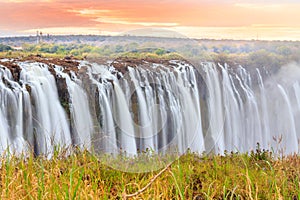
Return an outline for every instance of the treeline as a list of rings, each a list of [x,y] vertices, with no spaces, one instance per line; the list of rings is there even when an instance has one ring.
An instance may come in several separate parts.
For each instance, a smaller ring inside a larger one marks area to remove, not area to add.
[[[262,46],[263,43],[259,43],[250,47],[245,48],[244,51],[233,51],[233,52],[226,50],[223,51],[219,49],[219,51],[211,54],[215,62],[224,65],[225,62],[232,67],[236,67],[241,65],[248,69],[249,71],[253,71],[257,68],[263,68],[269,72],[275,72],[281,67],[289,63],[294,62],[300,62],[300,45],[297,43],[276,43],[266,43]],[[221,47],[222,50],[227,48]]]
[[[74,43],[70,44],[52,44],[45,43],[36,45],[32,44],[24,44],[22,48],[24,52],[41,53],[47,53],[52,54],[67,55],[80,56],[78,57],[91,55],[104,56],[112,56],[119,53],[126,52],[133,52],[138,48],[138,44],[136,43],[132,43],[124,45],[125,46],[119,45],[107,45],[109,44],[96,46],[88,44],[78,44]]]
[[[149,57],[158,57],[162,56],[164,57],[169,56],[170,58],[180,56],[177,54],[175,49],[168,50],[163,48],[155,47],[149,47],[146,45],[141,45],[135,42],[129,42],[131,43],[116,44],[112,44],[96,45],[75,43],[67,44],[51,44],[47,43],[37,44],[22,44],[22,51],[26,53],[37,54],[44,54],[47,56],[52,55],[64,57],[62,56],[74,56],[78,58],[85,58],[106,57],[113,58],[121,56],[136,57],[141,57],[145,56]]]
[[[288,63],[300,61],[300,42],[283,41],[243,41],[221,40],[195,40],[175,38],[169,39],[155,38],[139,37],[111,37],[106,42],[104,37],[101,40],[91,37],[90,41],[94,40],[94,42],[84,43],[81,38],[74,38],[74,41],[70,35],[67,42],[63,43],[49,42],[44,42],[39,44],[29,43],[23,43],[21,47],[23,53],[52,55],[59,56],[73,56],[81,58],[88,57],[105,57],[128,56],[168,56],[170,57],[180,55],[187,59],[195,59],[201,61],[213,61],[223,65],[226,63],[232,67],[241,65],[247,68],[251,71],[257,68],[265,68],[269,71],[275,72],[282,66]],[[0,52],[10,52],[15,50],[7,44],[0,44]]]

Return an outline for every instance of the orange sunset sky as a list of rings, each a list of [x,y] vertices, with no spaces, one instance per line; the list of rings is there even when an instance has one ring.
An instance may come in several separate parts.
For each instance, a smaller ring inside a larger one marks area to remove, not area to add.
[[[92,0],[88,1],[72,0],[0,0],[0,36],[27,35],[35,35],[37,30],[39,30],[46,34],[105,34],[113,35],[135,29],[149,27],[157,27],[169,29],[180,33],[189,37],[200,38],[227,39],[255,39],[278,40],[300,40],[300,2],[297,0],[288,0],[284,1],[274,0],[190,0],[183,1],[175,0],[163,0],[159,1],[153,0],[129,0],[125,1],[117,0]]]

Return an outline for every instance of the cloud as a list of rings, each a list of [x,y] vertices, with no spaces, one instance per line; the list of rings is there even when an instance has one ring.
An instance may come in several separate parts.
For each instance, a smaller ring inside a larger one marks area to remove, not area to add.
[[[0,0],[0,2],[7,3],[33,3],[42,2],[46,2],[51,3],[49,2],[54,2],[54,0],[35,0],[37,1],[29,0]]]
[[[79,14],[79,15],[88,16],[95,16],[102,15],[106,13],[108,13],[111,11],[109,10],[95,9],[83,8],[85,9],[75,10],[77,9],[69,10],[67,11],[72,12]]]
[[[88,1],[70,0],[0,0],[1,4],[0,9],[1,16],[0,27],[0,31],[5,30],[9,32],[15,31],[23,31],[43,28],[49,30],[57,30],[62,31],[65,26],[68,32],[71,28],[78,27],[85,28],[90,31],[101,29],[103,31],[113,32],[122,30],[126,31],[130,28],[153,27],[159,26],[160,27],[249,27],[259,24],[261,25],[266,24],[270,26],[287,26],[300,27],[299,12],[300,8],[300,4],[293,0],[286,1],[270,0],[265,1],[251,0],[188,0],[184,1],[174,0],[163,0],[159,1],[141,0],[129,0],[125,1],[117,0],[92,0]]]
[[[53,3],[38,2],[33,5],[30,3],[22,2],[24,3],[11,4],[13,3],[2,3],[0,8],[0,12],[3,17],[0,23],[0,28],[3,29],[22,30],[27,29],[47,27],[57,27],[62,26],[60,27],[69,26],[89,26],[95,25],[91,18],[87,17],[81,17],[69,12],[63,8],[60,7]]]
[[[275,10],[280,10],[282,6],[281,4],[269,4],[253,3],[238,3],[234,4],[234,6],[244,8],[252,9],[267,10],[272,10],[277,9]]]
[[[119,10],[115,11],[111,10],[93,9],[90,9],[84,8],[86,9],[76,10],[69,10],[69,12],[73,12],[80,16],[84,16],[82,17],[88,16],[94,18],[93,21],[100,22],[100,23],[113,24],[131,25],[148,26],[176,26],[180,24],[173,22],[168,22],[152,21],[139,21],[135,21],[132,17],[130,18],[126,18],[124,17],[129,16],[125,14],[121,15]],[[118,16],[122,17],[123,16],[124,18],[119,18],[114,16]]]
[[[135,22],[127,21],[123,19],[111,18],[98,18],[94,20],[101,23],[114,24],[118,24],[129,25],[133,25],[148,26],[167,26],[165,27],[172,26],[176,26],[179,24],[177,23],[172,23],[156,22]]]

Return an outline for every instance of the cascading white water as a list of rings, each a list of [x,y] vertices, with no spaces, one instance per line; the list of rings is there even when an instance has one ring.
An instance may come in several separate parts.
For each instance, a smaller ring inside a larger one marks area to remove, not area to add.
[[[266,91],[262,77],[260,71],[257,69],[256,69],[258,77],[259,91],[261,92],[259,93],[260,99],[260,104],[262,127],[261,138],[262,140],[260,144],[263,149],[267,149],[268,147],[268,143],[266,142],[270,139],[267,137],[271,134],[270,129],[269,115],[268,108],[268,104],[267,100]]]
[[[47,66],[42,64],[36,63],[28,63],[24,62],[19,64],[22,69],[20,76],[20,80],[25,84],[28,84],[30,87],[32,99],[32,104],[34,104],[34,108],[32,120],[33,120],[33,136],[36,141],[35,145],[38,153],[51,154],[55,145],[65,145],[67,146],[71,144],[71,137],[68,123],[66,115],[59,101],[57,90],[54,78],[48,70]]]
[[[228,70],[226,66],[224,67],[221,66],[223,80],[222,80],[224,105],[225,109],[224,110],[224,119],[226,122],[224,125],[224,141],[225,149],[229,151],[234,151],[237,149],[241,149],[241,141],[243,140],[241,136],[242,130],[241,126],[243,117],[240,115],[242,114],[239,109],[239,99],[235,98],[236,95],[238,95],[238,91],[235,90],[232,84],[232,79],[231,75],[228,74]],[[234,137],[229,137],[231,136],[228,134],[230,134]]]
[[[55,69],[57,74],[65,79],[68,89],[70,97],[70,102],[71,124],[74,143],[83,146],[84,148],[91,149],[91,136],[93,132],[93,125],[89,107],[88,103],[88,99],[86,94],[80,85],[81,81],[77,78],[74,72],[70,72],[70,76],[67,74],[62,72],[62,67],[56,67]]]
[[[137,97],[137,102],[139,109],[138,113],[139,119],[139,125],[135,130],[138,134],[141,139],[141,143],[139,148],[142,150],[148,149],[157,150],[155,147],[156,146],[156,142],[153,137],[156,133],[154,127],[153,129],[154,124],[153,123],[155,118],[153,118],[152,110],[151,109],[154,101],[153,98],[153,93],[149,90],[153,89],[148,85],[150,84],[146,85],[148,83],[147,78],[147,76],[145,76],[145,71],[141,69],[141,74],[144,75],[145,82],[144,83],[141,79],[141,75],[139,74],[139,70],[134,70],[133,68],[129,67],[129,71],[130,77],[133,82],[135,90]],[[144,89],[144,92],[141,86],[141,84]]]
[[[208,113],[209,123],[209,128],[206,134],[205,140],[206,149],[209,151],[216,147],[215,151],[222,152],[225,150],[224,119],[225,121],[223,113],[224,111],[222,106],[223,102],[223,98],[220,84],[219,75],[215,65],[211,63],[205,63],[203,66],[206,75],[207,93],[208,98],[207,102],[209,111]]]
[[[1,148],[0,146],[1,153],[5,150],[6,150],[9,145],[11,145],[10,133],[7,115],[7,97],[8,99],[11,93],[12,93],[3,82],[2,80],[10,80],[11,77],[8,77],[7,74],[7,70],[3,70],[2,68],[0,72],[1,74],[0,90],[1,92],[1,107],[0,116],[1,120],[0,121],[1,139]]]
[[[0,153],[3,153],[8,147],[16,153],[20,153],[23,151],[27,150],[27,145],[23,137],[23,130],[25,135],[32,131],[31,121],[27,120],[23,120],[23,111],[23,107],[27,107],[29,100],[29,96],[27,91],[18,84],[12,80],[12,76],[9,70],[5,68],[0,68],[0,99],[1,103],[0,118],[0,128],[1,132]],[[31,111],[30,109],[26,112],[30,118],[31,116]]]
[[[277,154],[282,153],[287,154],[298,153],[300,132],[300,126],[298,122],[300,115],[300,69],[296,66],[287,66],[285,70],[263,78],[259,69],[251,75],[243,66],[233,70],[228,66],[216,65],[212,63],[202,63],[198,69],[183,61],[172,60],[167,64],[161,64],[144,61],[137,65],[127,65],[125,71],[119,72],[112,64],[100,65],[81,60],[78,67],[83,76],[74,71],[64,72],[64,66],[55,66],[34,62],[15,62],[20,68],[19,80],[15,80],[8,68],[0,65],[0,128],[1,132],[0,153],[4,152],[8,147],[17,152],[27,151],[31,147],[37,153],[51,154],[55,145],[65,146],[74,145],[114,155],[121,153],[131,156],[147,149],[157,152],[166,153],[170,151],[177,151],[182,154],[188,149],[197,153],[207,152],[222,153],[226,150],[231,151],[247,152],[256,148],[258,142],[261,148],[272,150]],[[287,81],[280,76],[294,75]],[[199,84],[199,74],[202,74],[203,84]],[[60,85],[66,85],[63,91]],[[62,103],[62,94],[66,100]],[[204,126],[203,121],[208,122]],[[288,72],[289,67],[293,69]]]
[[[218,153],[222,153],[224,150],[244,152],[255,149],[259,143],[260,148],[272,150],[277,154],[281,153],[285,154],[298,153],[298,148],[297,123],[298,117],[297,112],[300,91],[297,85],[300,77],[294,76],[289,83],[284,83],[284,80],[278,78],[282,72],[270,77],[266,80],[267,86],[264,82],[259,70],[257,70],[258,81],[254,87],[250,75],[244,68],[240,67],[234,72],[229,72],[228,67],[219,66],[219,70],[213,63],[203,66],[206,71],[207,79],[208,97],[207,104],[209,111],[210,126],[206,134],[206,146],[211,145],[211,149]],[[293,73],[300,70],[297,66]],[[289,73],[284,75],[289,78]],[[285,85],[280,85],[282,81]]]
[[[201,113],[199,96],[196,78],[195,77],[195,72],[191,66],[187,64],[179,64],[179,67],[175,69],[178,75],[176,80],[178,87],[178,93],[175,95],[180,98],[182,117],[182,129],[180,132],[178,139],[180,143],[178,144],[179,152],[183,153],[188,147],[192,152],[196,152],[200,153],[204,151],[204,142],[202,130],[201,117]]]
[[[100,118],[101,132],[98,137],[102,141],[103,147],[99,147],[105,152],[114,154],[118,152],[126,152],[127,155],[135,155],[137,151],[135,138],[134,125],[132,121],[128,103],[126,99],[125,92],[121,88],[118,81],[117,77],[112,74],[108,67],[94,64],[89,72],[89,76],[93,83],[97,86],[99,94],[99,103],[101,110],[95,112],[101,112],[102,117]]]

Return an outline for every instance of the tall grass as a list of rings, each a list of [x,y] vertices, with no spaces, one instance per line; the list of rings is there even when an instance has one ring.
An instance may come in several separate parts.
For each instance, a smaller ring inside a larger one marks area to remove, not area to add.
[[[7,154],[1,158],[0,179],[0,185],[1,199],[112,199],[116,198],[151,199],[300,199],[300,158],[296,155],[274,159],[271,154],[261,151],[253,152],[249,154],[240,154],[232,153],[224,155],[205,156],[201,157],[192,153],[188,153],[176,160],[171,165],[146,173],[135,173],[123,172],[110,167],[97,156],[87,151],[76,151],[67,155],[63,153],[56,152],[51,159],[41,156],[35,157],[33,153],[29,155],[15,156]],[[116,157],[116,163],[120,162],[121,157]]]

